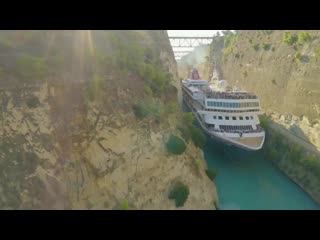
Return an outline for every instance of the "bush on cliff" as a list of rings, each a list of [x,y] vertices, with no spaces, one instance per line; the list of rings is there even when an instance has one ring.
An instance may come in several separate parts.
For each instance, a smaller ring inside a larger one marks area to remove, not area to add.
[[[260,48],[260,45],[258,44],[254,44],[253,47],[257,52]]]
[[[318,46],[315,50],[315,56],[318,58],[320,58],[320,46]]]
[[[210,168],[205,171],[207,175],[210,179],[210,180],[214,181],[216,177],[217,173],[215,169],[211,168]]]
[[[46,76],[48,69],[45,61],[44,58],[30,56],[28,55],[24,55],[18,59],[16,67],[17,67],[16,73],[18,78],[22,80],[20,81],[32,83],[41,80]]]
[[[180,207],[184,206],[184,204],[187,199],[189,195],[189,187],[180,182],[178,182],[173,188],[170,192],[168,198],[176,201],[175,202],[176,207]]]
[[[296,52],[295,57],[296,59],[301,60],[302,54],[300,52]]]
[[[186,145],[184,141],[180,138],[176,136],[172,135],[171,135],[167,143],[166,144],[167,151],[171,153],[179,155],[183,153],[186,149]]]
[[[206,140],[205,136],[202,131],[198,128],[194,126],[193,125],[190,129],[191,136],[193,141],[195,145],[196,146],[203,149],[204,148],[206,144]]]
[[[262,46],[262,48],[266,51],[270,50],[271,46],[271,44],[265,43],[263,43]]]
[[[301,45],[302,45],[307,42],[311,40],[311,37],[309,33],[307,32],[301,32],[300,34],[299,32],[298,39],[298,44]]]
[[[34,96],[29,98],[26,100],[27,107],[28,106],[30,108],[35,108],[39,106],[40,104],[40,102],[38,98]]]
[[[286,32],[284,33],[283,42],[289,44],[287,45],[292,45],[297,42],[298,38],[299,37],[295,34],[291,34],[288,32]]]

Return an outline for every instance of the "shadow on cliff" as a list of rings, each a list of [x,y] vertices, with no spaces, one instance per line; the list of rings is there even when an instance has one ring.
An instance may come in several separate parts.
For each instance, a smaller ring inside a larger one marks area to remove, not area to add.
[[[313,153],[314,153],[320,157],[320,152],[317,148],[310,140],[309,136],[306,135],[301,128],[297,125],[293,125],[288,129],[287,129],[282,125],[278,123],[274,122],[270,123],[271,128],[276,131],[280,134],[288,136],[287,140],[291,143],[298,144],[302,146],[305,149]]]

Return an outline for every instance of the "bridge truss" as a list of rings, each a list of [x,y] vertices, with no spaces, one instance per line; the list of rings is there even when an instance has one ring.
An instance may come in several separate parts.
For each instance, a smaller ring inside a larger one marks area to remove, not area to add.
[[[196,46],[211,44],[213,38],[212,36],[198,37],[194,37],[190,36],[186,37],[180,36],[175,36],[173,37],[169,37],[170,42],[174,52],[176,60],[182,59],[181,58],[181,57],[193,51]]]

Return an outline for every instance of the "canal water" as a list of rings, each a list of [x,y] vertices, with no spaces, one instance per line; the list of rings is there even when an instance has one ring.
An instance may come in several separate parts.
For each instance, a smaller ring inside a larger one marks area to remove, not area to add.
[[[256,151],[246,151],[233,146],[229,146],[216,140],[211,138],[208,134],[204,133],[207,139],[207,143],[204,152],[205,159],[209,168],[214,168],[217,172],[217,176],[215,180],[215,184],[217,188],[220,206],[219,210],[320,210],[320,205],[315,202],[312,198],[269,160],[264,157],[262,150]],[[182,107],[184,111],[190,111],[184,103]],[[201,129],[200,124],[196,121],[196,125]]]
[[[215,182],[217,188],[221,210],[320,210],[320,206],[315,202],[296,184],[283,173],[268,160],[264,158],[261,150],[252,152],[243,150],[232,146],[228,146],[213,139],[207,135],[207,144],[204,150],[204,154],[209,168],[214,168],[217,172],[217,176]]]

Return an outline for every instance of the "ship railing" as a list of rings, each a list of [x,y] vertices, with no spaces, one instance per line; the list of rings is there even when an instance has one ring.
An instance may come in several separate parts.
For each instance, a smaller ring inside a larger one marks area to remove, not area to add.
[[[258,97],[256,95],[248,93],[243,93],[239,94],[235,93],[219,92],[215,92],[211,90],[207,90],[206,92],[206,96],[209,98],[222,99],[258,99]]]
[[[235,133],[239,134],[243,133],[241,134],[248,133],[257,133],[264,132],[264,129],[262,127],[258,126],[257,125],[257,129],[252,129],[236,130],[225,127],[222,128],[222,130],[220,125],[220,129],[216,129],[213,127],[206,127],[211,131],[215,132],[228,133]]]

